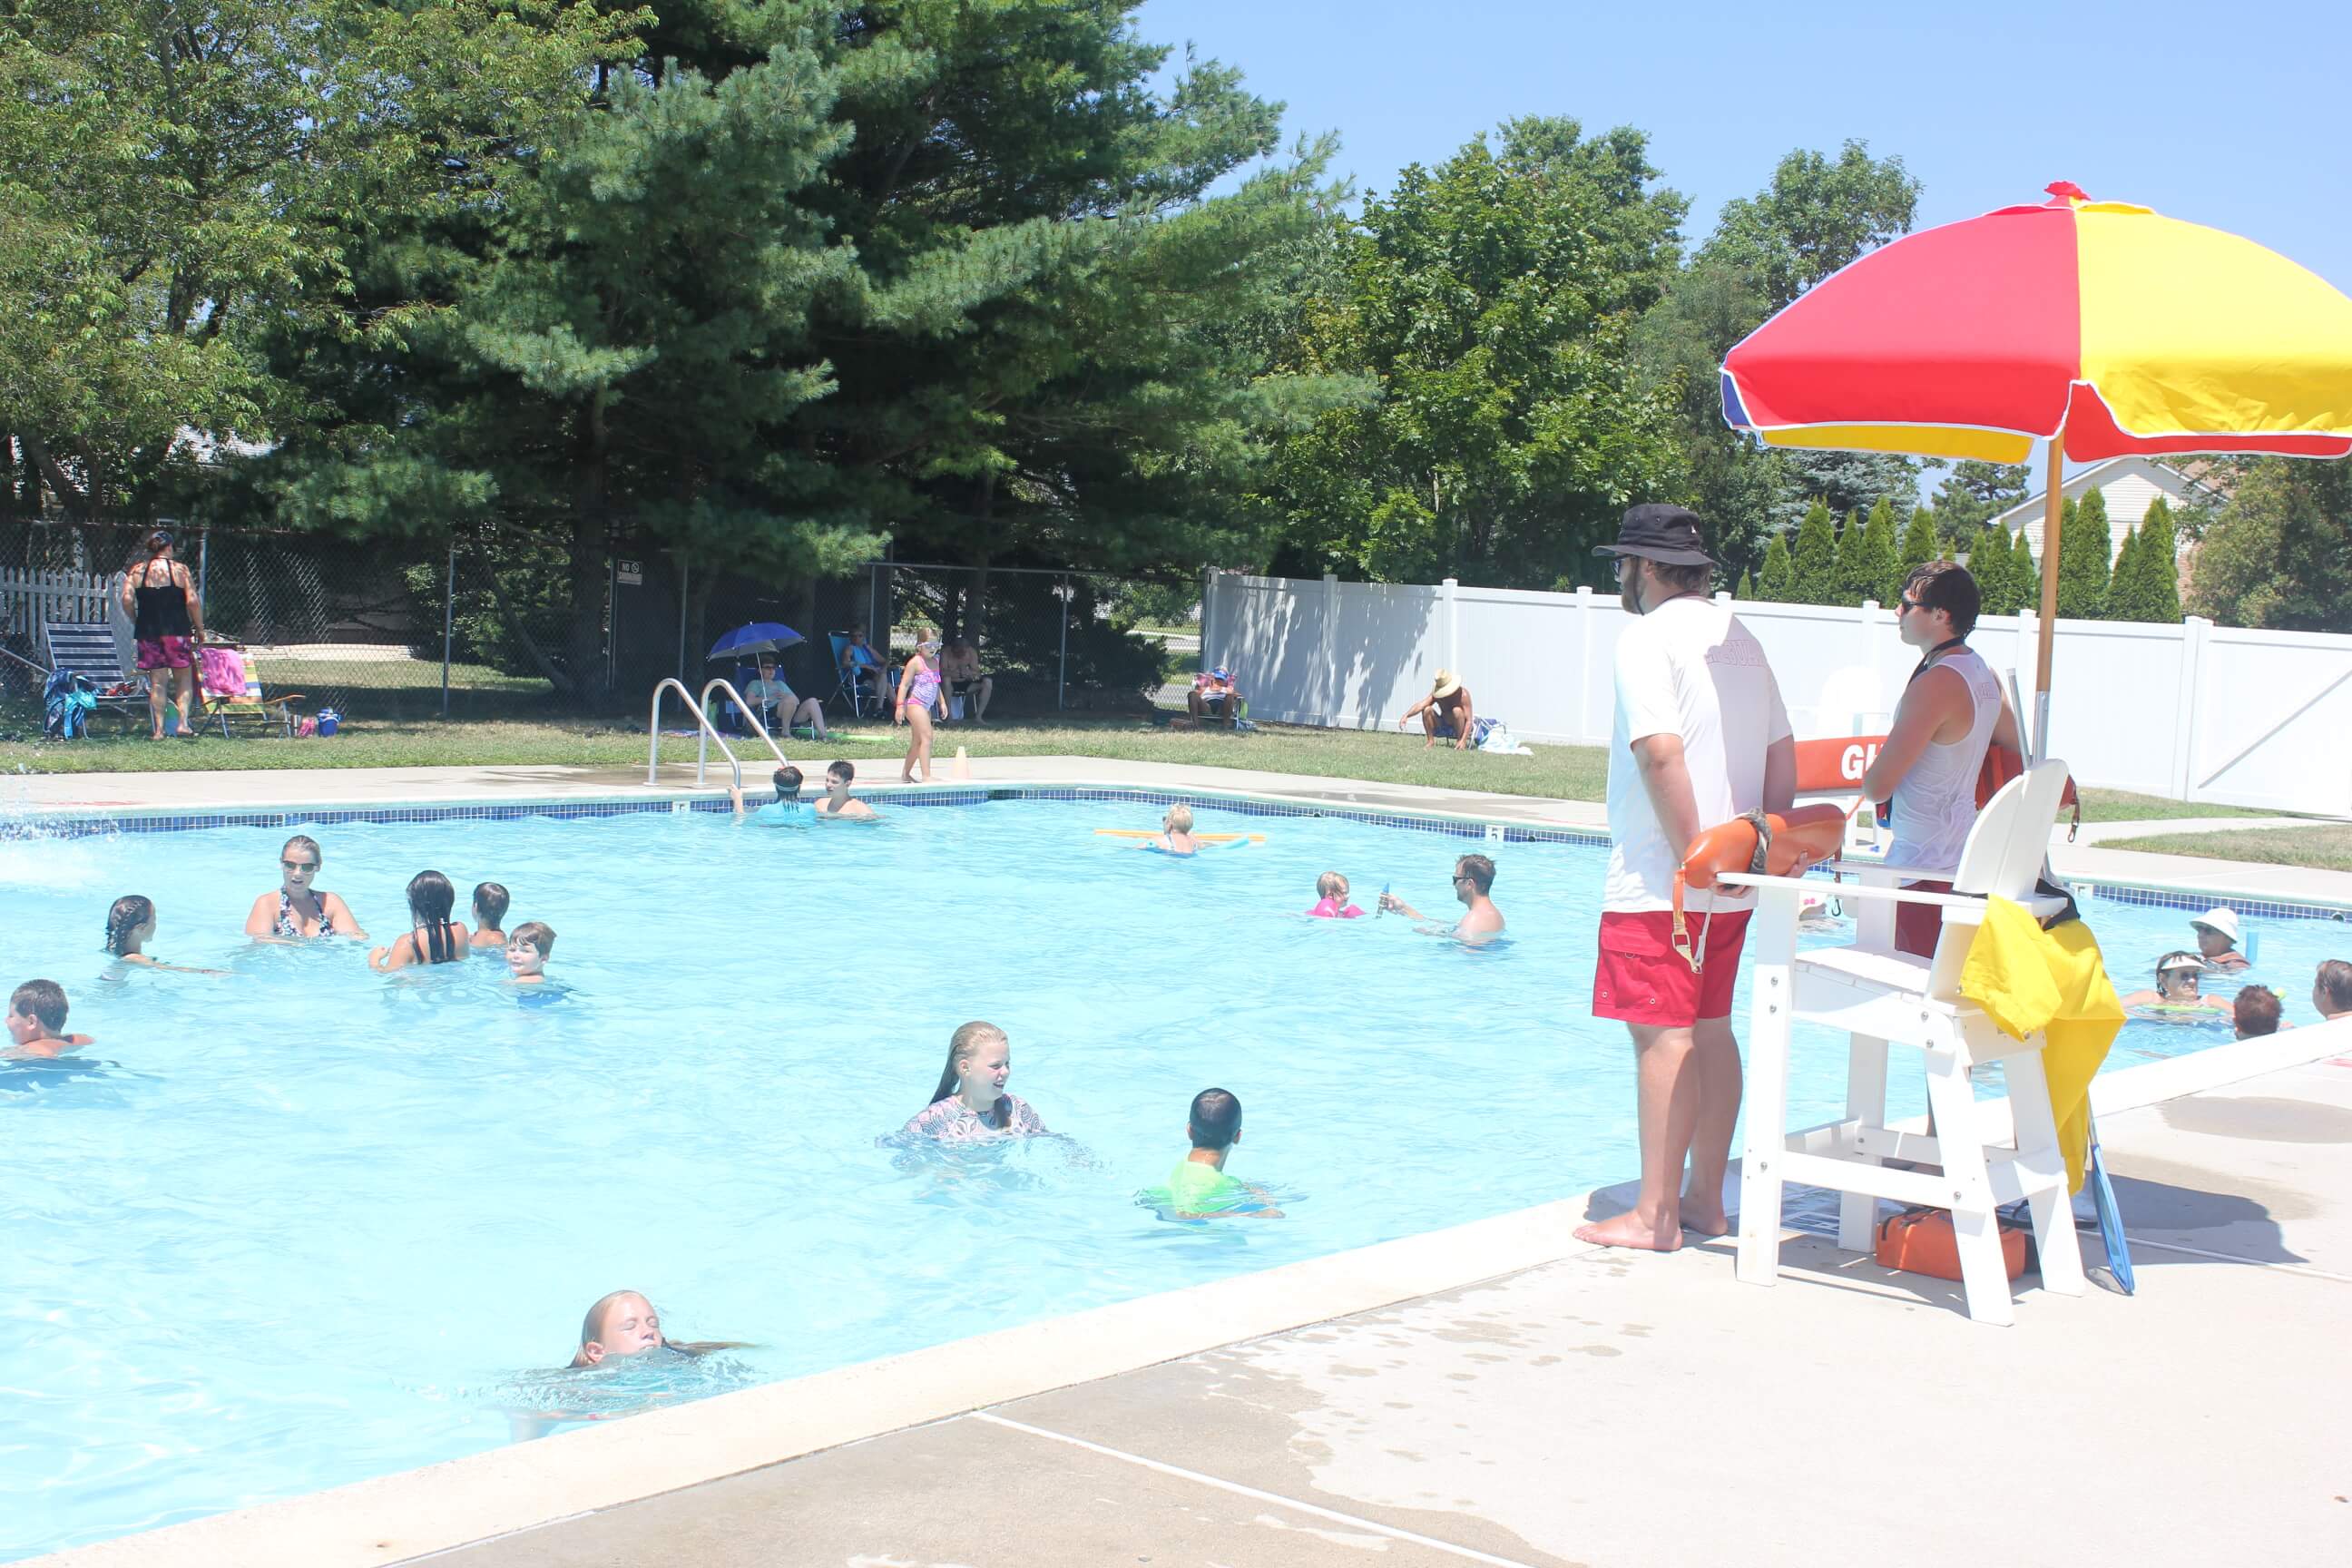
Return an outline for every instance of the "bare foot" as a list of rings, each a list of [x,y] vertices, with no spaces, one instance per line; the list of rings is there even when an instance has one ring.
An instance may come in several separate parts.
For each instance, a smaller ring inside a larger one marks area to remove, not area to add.
[[[1575,1239],[1592,1245],[1664,1252],[1675,1251],[1683,1245],[1680,1226],[1669,1226],[1664,1228],[1654,1227],[1630,1211],[1609,1219],[1580,1226],[1573,1233]]]
[[[1680,1222],[1682,1229],[1705,1237],[1720,1237],[1730,1234],[1732,1227],[1729,1218],[1719,1205],[1703,1208],[1695,1205],[1689,1197],[1683,1199]]]

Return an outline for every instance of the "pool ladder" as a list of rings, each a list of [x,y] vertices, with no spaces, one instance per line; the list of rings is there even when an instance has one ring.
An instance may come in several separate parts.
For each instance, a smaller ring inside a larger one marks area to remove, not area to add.
[[[725,678],[714,678],[705,685],[699,702],[677,678],[664,678],[656,687],[649,707],[647,785],[656,784],[659,759],[659,717],[664,692],[674,689],[694,714],[699,730],[695,782],[698,787],[704,785],[709,745],[715,740],[730,767],[735,790],[740,794],[742,784],[740,763],[725,739],[710,722],[706,710],[713,690],[724,693],[745,714],[781,767],[789,763],[756,710]]]

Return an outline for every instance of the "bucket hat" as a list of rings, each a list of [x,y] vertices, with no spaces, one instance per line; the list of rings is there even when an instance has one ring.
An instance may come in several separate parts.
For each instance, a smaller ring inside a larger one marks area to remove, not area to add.
[[[2232,910],[2225,907],[2216,907],[2191,921],[2192,928],[2200,927],[2210,928],[2226,936],[2234,947],[2242,938],[2238,918]]]
[[[1623,515],[1617,542],[1595,547],[1594,554],[1609,556],[1638,555],[1666,564],[1719,566],[1718,563],[1704,552],[1702,520],[1689,509],[1668,503],[1645,503],[1630,508]]]

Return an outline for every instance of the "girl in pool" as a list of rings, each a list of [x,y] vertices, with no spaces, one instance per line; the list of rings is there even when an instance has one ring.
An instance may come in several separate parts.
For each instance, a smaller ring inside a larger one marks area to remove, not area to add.
[[[2234,1005],[2229,999],[2200,994],[2200,976],[2207,965],[2198,954],[2183,952],[2165,953],[2156,967],[2156,988],[2135,992],[2120,999],[2126,1007],[2148,1008],[2158,1014],[2187,1015],[2210,1012],[2231,1013]]]
[[[472,907],[476,925],[469,945],[477,949],[502,949],[508,944],[508,937],[502,926],[510,902],[509,893],[500,883],[484,882],[477,886],[472,894]]]
[[[371,966],[384,973],[417,963],[436,964],[462,960],[469,952],[470,936],[465,924],[449,919],[454,904],[454,888],[446,877],[436,870],[425,870],[413,878],[406,889],[413,927],[389,947],[374,949],[370,955]]]
[[[1193,816],[1188,805],[1177,804],[1170,807],[1163,816],[1163,829],[1160,834],[1143,841],[1141,847],[1155,848],[1168,854],[1190,857],[1204,847],[1193,833]]]
[[[583,1322],[580,1345],[570,1365],[574,1368],[597,1365],[608,1358],[635,1356],[657,1349],[689,1356],[700,1356],[719,1350],[746,1348],[744,1342],[669,1342],[662,1335],[658,1312],[642,1293],[619,1289],[602,1298],[590,1308]]]
[[[959,1027],[952,1036],[945,1067],[929,1105],[905,1124],[900,1136],[953,1142],[1014,1137],[1051,1136],[1034,1110],[1024,1101],[1003,1091],[1009,1074],[1009,1040],[1003,1029],[984,1021],[971,1021]]]
[[[1344,876],[1336,872],[1325,872],[1317,881],[1318,903],[1307,912],[1312,918],[1354,919],[1362,917],[1365,911],[1349,901],[1349,883]]]
[[[217,975],[227,972],[164,963],[143,952],[144,943],[153,939],[156,927],[156,910],[152,900],[141,895],[125,895],[112,902],[106,921],[106,952],[127,963],[173,972]]]
[[[339,895],[315,889],[313,883],[323,860],[320,844],[304,835],[289,838],[281,849],[281,889],[256,898],[244,929],[248,935],[266,942],[292,942],[334,934],[366,940],[366,934]]]
[[[940,646],[927,626],[921,633],[916,653],[904,663],[897,700],[897,720],[910,726],[909,747],[902,765],[902,783],[930,783],[929,763],[932,742],[932,710],[941,703],[940,679],[935,666]]]

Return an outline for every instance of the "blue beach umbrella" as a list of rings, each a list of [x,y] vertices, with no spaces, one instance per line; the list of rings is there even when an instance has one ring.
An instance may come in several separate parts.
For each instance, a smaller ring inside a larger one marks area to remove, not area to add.
[[[713,644],[706,658],[710,661],[730,658],[743,660],[761,653],[775,653],[805,641],[801,634],[779,623],[746,623],[724,634]]]

